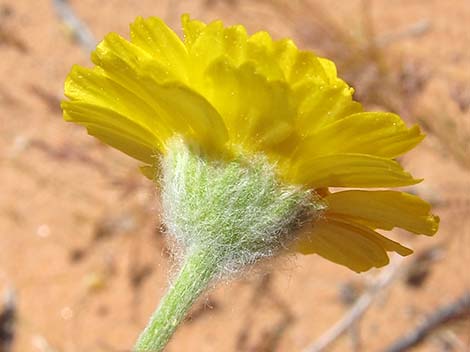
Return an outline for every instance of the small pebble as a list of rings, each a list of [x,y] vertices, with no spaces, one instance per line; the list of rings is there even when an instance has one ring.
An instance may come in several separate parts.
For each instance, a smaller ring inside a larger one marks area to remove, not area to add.
[[[51,233],[50,228],[47,224],[40,224],[42,225],[38,226],[36,233],[38,237],[44,238],[49,237],[50,233]]]
[[[73,310],[69,307],[64,307],[60,312],[61,317],[65,320],[69,320],[73,318],[74,314]]]

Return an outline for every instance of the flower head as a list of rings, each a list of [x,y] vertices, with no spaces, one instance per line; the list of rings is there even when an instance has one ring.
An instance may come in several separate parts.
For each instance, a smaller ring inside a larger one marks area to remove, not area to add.
[[[152,178],[158,166],[166,167],[167,207],[173,209],[172,204],[181,204],[179,209],[167,211],[173,231],[182,236],[181,241],[191,246],[191,238],[184,234],[197,223],[231,224],[237,235],[245,229],[234,225],[246,221],[229,206],[236,205],[248,209],[258,187],[275,188],[266,198],[256,198],[259,206],[268,208],[278,217],[264,221],[263,226],[274,226],[284,218],[290,219],[278,228],[256,239],[258,244],[275,234],[298,229],[293,223],[301,221],[302,229],[288,239],[288,247],[305,254],[314,253],[359,272],[388,264],[387,251],[407,255],[412,251],[376,232],[400,227],[416,234],[433,235],[437,230],[439,218],[430,214],[430,206],[418,197],[407,193],[385,190],[359,190],[350,188],[377,188],[407,186],[420,182],[402,169],[394,159],[416,146],[424,138],[417,126],[408,128],[398,115],[381,112],[365,112],[360,104],[353,100],[353,89],[338,77],[334,63],[307,51],[300,51],[290,39],[274,41],[266,31],[249,36],[242,25],[226,27],[219,20],[206,25],[186,15],[182,19],[184,34],[183,41],[158,18],[137,18],[130,28],[130,42],[115,33],[108,34],[92,55],[93,69],[74,66],[67,79],[64,92],[69,100],[62,103],[65,119],[86,126],[90,134],[144,163],[143,172]],[[238,218],[231,222],[229,212],[216,217],[209,211],[198,209],[198,195],[206,202],[220,201],[219,207],[227,206]],[[245,190],[227,185],[228,178],[243,180],[246,174]],[[266,172],[268,181],[263,187],[259,172]],[[229,191],[244,196],[220,198]],[[350,189],[331,193],[329,187]],[[286,200],[270,208],[275,198]],[[295,201],[299,202],[292,209],[285,207]],[[218,186],[226,188],[227,192],[216,192]],[[220,183],[208,182],[213,175]],[[261,223],[251,223],[250,231]],[[168,159],[160,165],[159,156]],[[223,240],[233,244],[233,238]],[[203,184],[204,192],[197,189]]]

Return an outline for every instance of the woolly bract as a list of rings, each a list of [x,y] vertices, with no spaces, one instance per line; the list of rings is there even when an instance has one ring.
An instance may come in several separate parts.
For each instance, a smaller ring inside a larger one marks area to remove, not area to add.
[[[301,189],[312,196],[311,202],[321,208],[289,244],[289,248],[305,254],[314,253],[359,272],[387,264],[389,251],[407,255],[412,251],[376,232],[400,227],[417,234],[433,235],[438,229],[438,218],[430,214],[430,206],[418,197],[404,192],[351,190],[330,193],[328,187],[361,188],[381,188],[413,185],[419,181],[403,170],[394,158],[405,153],[417,145],[424,137],[417,126],[408,128],[399,116],[391,113],[365,112],[360,104],[352,100],[353,89],[337,76],[335,64],[310,52],[299,50],[290,39],[274,41],[267,32],[262,31],[250,36],[242,25],[226,27],[219,20],[208,24],[192,20],[186,14],[182,19],[184,34],[183,41],[158,18],[138,18],[130,27],[130,42],[115,33],[108,34],[92,55],[93,69],[74,66],[65,83],[65,94],[69,100],[62,103],[65,119],[86,126],[90,134],[144,163],[143,172],[153,178],[160,158],[164,158],[176,137],[204,160],[229,164],[243,156],[247,159],[258,154],[266,159],[281,184]]]
[[[299,187],[284,185],[277,180],[275,169],[262,155],[222,162],[201,157],[193,152],[180,140],[176,139],[171,142],[168,153],[161,165],[164,171],[161,184],[162,194],[163,218],[168,227],[168,231],[184,249],[189,252],[204,250],[208,254],[221,259],[213,262],[218,268],[213,269],[219,277],[226,277],[241,270],[263,258],[272,257],[292,241],[292,237],[306,218],[318,215],[324,208],[324,204],[318,198],[313,198],[311,193]]]

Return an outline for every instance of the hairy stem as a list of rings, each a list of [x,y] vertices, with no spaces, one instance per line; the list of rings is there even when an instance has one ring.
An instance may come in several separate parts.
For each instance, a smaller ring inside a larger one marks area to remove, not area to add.
[[[196,299],[200,296],[217,273],[219,265],[218,264],[221,259],[219,255],[210,251],[204,250],[194,250],[187,255],[184,263],[177,277],[168,290],[161,302],[158,308],[154,313],[144,331],[141,333],[135,346],[135,351],[142,352],[157,352],[162,351]]]

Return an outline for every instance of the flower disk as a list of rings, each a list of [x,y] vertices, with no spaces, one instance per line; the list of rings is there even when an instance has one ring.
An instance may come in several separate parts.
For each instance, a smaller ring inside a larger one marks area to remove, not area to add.
[[[400,117],[392,113],[365,112],[360,104],[353,100],[353,89],[337,76],[335,64],[310,52],[299,50],[290,39],[274,41],[267,32],[262,31],[250,36],[242,25],[226,27],[218,20],[207,25],[183,15],[184,42],[159,18],[138,18],[130,27],[130,42],[115,33],[108,34],[92,55],[93,69],[74,66],[65,83],[66,100],[62,104],[65,119],[86,126],[90,134],[144,163],[143,172],[154,178],[160,155],[165,156],[175,137],[181,138],[202,156],[221,161],[230,161],[240,156],[263,155],[275,169],[278,177],[284,184],[299,187],[320,196],[327,208],[302,230],[290,247],[304,254],[315,253],[358,272],[388,264],[388,251],[409,255],[411,250],[379,234],[376,229],[390,230],[398,226],[416,234],[432,235],[437,231],[439,218],[430,214],[430,206],[418,197],[404,192],[351,190],[330,193],[328,187],[361,188],[377,188],[407,186],[418,182],[393,159],[416,146],[424,138],[417,126],[408,128]]]

